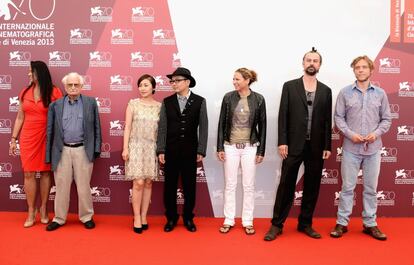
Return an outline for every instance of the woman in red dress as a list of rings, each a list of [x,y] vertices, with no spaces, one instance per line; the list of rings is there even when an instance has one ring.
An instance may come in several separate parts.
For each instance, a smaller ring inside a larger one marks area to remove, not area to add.
[[[49,222],[47,207],[47,203],[51,185],[50,165],[45,163],[46,135],[47,113],[49,104],[62,96],[62,92],[58,88],[53,86],[50,73],[46,64],[41,61],[31,61],[29,71],[30,85],[21,91],[19,95],[20,104],[13,130],[10,147],[11,154],[16,155],[17,143],[17,138],[19,135],[20,154],[24,176],[24,188],[27,199],[28,209],[28,216],[23,227],[30,227],[34,225],[36,217],[37,209],[35,206],[36,202],[37,181],[35,177],[36,172],[40,172],[40,196],[41,202],[40,211],[41,223],[46,224]]]

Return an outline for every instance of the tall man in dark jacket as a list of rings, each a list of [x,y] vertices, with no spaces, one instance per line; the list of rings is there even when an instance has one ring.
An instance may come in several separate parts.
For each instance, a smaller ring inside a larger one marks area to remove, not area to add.
[[[167,222],[164,227],[164,232],[169,232],[173,230],[177,223],[178,217],[176,201],[177,199],[177,189],[179,176],[181,176],[183,188],[184,200],[183,218],[184,224],[188,231],[195,232],[196,227],[193,221],[196,193],[196,176],[197,162],[201,162],[206,153],[208,130],[208,122],[206,106],[206,102],[204,98],[195,94],[189,89],[195,86],[196,82],[187,68],[179,67],[171,74],[166,76],[170,79],[172,87],[176,93],[170,96],[165,98],[162,104],[159,123],[157,145],[157,154],[160,161],[165,165],[164,200]]]
[[[331,89],[316,79],[317,74],[322,62],[322,56],[314,48],[303,56],[303,62],[304,74],[301,78],[289,81],[284,84],[280,104],[278,124],[278,150],[283,160],[281,176],[277,192],[272,221],[272,225],[263,240],[269,241],[274,240],[282,231],[283,225],[289,213],[293,201],[298,171],[302,161],[305,167],[303,194],[300,214],[298,220],[298,230],[313,238],[318,238],[322,236],[312,228],[312,219],[318,196],[324,159],[329,159],[331,152],[331,128],[332,100]]]

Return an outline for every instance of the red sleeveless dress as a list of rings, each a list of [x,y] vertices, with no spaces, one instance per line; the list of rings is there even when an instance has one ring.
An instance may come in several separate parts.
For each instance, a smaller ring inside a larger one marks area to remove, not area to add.
[[[42,100],[35,102],[34,99],[33,86],[25,93],[23,101],[22,96],[25,89],[20,92],[19,98],[22,102],[22,109],[24,113],[24,121],[21,130],[19,139],[20,149],[20,154],[23,171],[27,172],[32,171],[48,171],[51,169],[50,164],[45,164],[46,144],[46,138],[47,116],[48,108],[44,107]],[[59,88],[54,87],[52,93],[52,102],[62,97],[62,93]]]

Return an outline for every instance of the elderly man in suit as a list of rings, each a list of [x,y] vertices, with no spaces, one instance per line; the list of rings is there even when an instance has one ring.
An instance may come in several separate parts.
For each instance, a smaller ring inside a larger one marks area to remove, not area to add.
[[[282,231],[283,225],[289,213],[293,201],[298,171],[302,161],[305,165],[303,195],[300,214],[298,220],[298,230],[315,239],[322,236],[312,228],[312,219],[318,196],[324,160],[329,158],[331,153],[331,132],[332,98],[331,89],[316,79],[316,75],[321,67],[322,57],[313,47],[312,50],[306,53],[303,58],[304,75],[300,78],[289,81],[284,84],[280,104],[278,124],[278,145],[279,153],[283,160],[280,181],[277,192],[271,227],[264,237],[266,241],[274,240]]]
[[[206,154],[208,131],[208,122],[206,106],[206,99],[189,90],[197,84],[189,70],[180,66],[171,74],[167,76],[170,80],[173,89],[176,93],[164,99],[161,107],[158,131],[157,148],[157,152],[160,162],[165,164],[164,203],[166,211],[167,222],[164,227],[164,232],[169,232],[173,230],[177,223],[178,218],[177,207],[177,188],[179,176],[181,176],[184,196],[184,206],[183,213],[184,225],[189,232],[196,232],[196,227],[193,221],[196,193],[196,176],[197,162],[200,162]]]
[[[95,224],[92,218],[94,213],[93,208],[92,198],[90,190],[90,183],[93,167],[93,161],[100,155],[101,145],[101,130],[97,103],[94,98],[80,94],[84,82],[82,77],[77,73],[69,73],[62,79],[67,95],[61,99],[50,104],[48,114],[47,133],[46,162],[51,163],[56,186],[55,207],[55,216],[53,220],[46,228],[47,231],[53,231],[65,224],[69,207],[71,183],[74,179],[77,189],[78,197],[79,219],[87,229],[93,229]]]

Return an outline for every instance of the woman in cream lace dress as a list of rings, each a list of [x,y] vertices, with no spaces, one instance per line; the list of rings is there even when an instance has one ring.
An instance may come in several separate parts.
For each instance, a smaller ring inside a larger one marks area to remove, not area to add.
[[[156,144],[159,116],[161,104],[153,98],[156,83],[153,77],[149,75],[144,75],[139,78],[137,83],[141,98],[133,99],[129,101],[126,111],[125,126],[122,157],[125,162],[125,174],[126,180],[132,180],[132,204],[134,215],[133,231],[137,233],[142,233],[142,231],[148,229],[147,214],[151,197],[152,181],[158,177],[158,164],[156,154]]]

